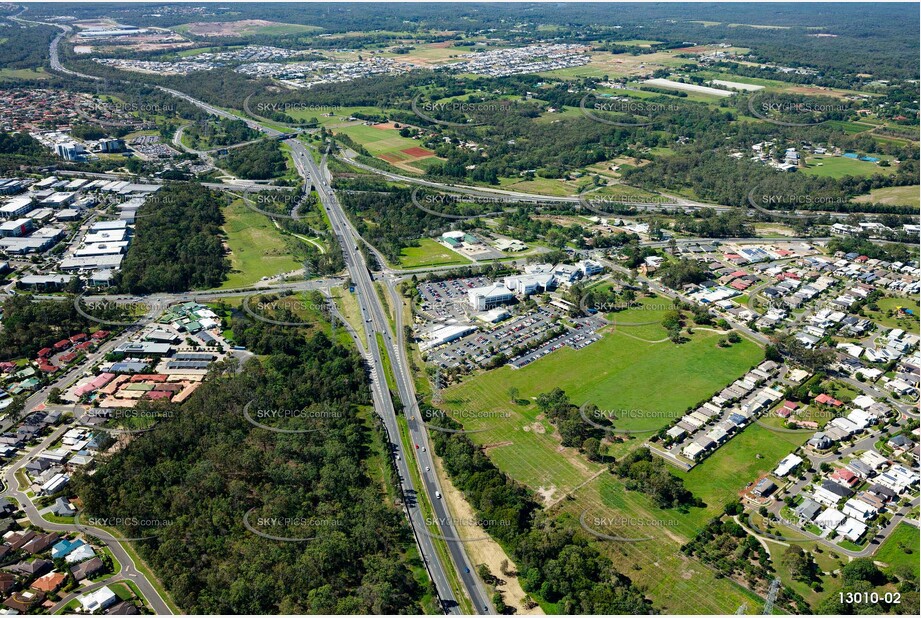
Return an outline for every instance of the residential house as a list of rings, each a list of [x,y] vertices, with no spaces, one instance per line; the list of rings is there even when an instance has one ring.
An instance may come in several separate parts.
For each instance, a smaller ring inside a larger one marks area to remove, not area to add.
[[[78,598],[84,612],[89,613],[94,613],[100,610],[104,610],[118,602],[118,598],[112,590],[107,585],[94,591],[85,594]]]
[[[831,480],[825,480],[820,487],[815,490],[813,495],[815,500],[827,506],[834,506],[843,499],[850,497],[853,493],[852,490]]]
[[[846,521],[836,529],[836,532],[853,542],[857,542],[867,530],[867,526],[864,524],[849,516]]]
[[[846,521],[847,516],[833,507],[829,507],[814,519],[816,525],[825,530],[833,530]]]
[[[80,581],[87,578],[92,577],[101,572],[102,572],[105,566],[101,559],[98,556],[70,568],[71,573],[76,581]]]
[[[805,497],[801,503],[794,509],[795,514],[800,518],[801,522],[810,522],[814,520],[823,507],[809,497]]]

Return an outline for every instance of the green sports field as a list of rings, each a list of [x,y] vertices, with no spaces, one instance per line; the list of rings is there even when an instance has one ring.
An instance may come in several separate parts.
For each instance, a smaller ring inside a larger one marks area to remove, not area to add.
[[[401,252],[400,265],[405,268],[411,268],[427,266],[460,265],[469,264],[471,261],[433,240],[425,238],[418,241],[419,247],[405,247]]]
[[[868,177],[876,174],[883,175],[893,175],[896,170],[896,166],[882,167],[872,162],[862,161],[841,156],[813,156],[806,159],[807,167],[801,171],[803,173],[821,177],[840,178],[846,176]]]
[[[397,129],[383,129],[361,124],[339,128],[337,131],[345,134],[365,147],[374,156],[396,152],[400,150],[419,146],[419,141],[401,137]]]

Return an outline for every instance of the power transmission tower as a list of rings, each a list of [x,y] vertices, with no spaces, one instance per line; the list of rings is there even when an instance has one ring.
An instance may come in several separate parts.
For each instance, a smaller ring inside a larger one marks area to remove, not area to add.
[[[781,582],[779,578],[776,578],[772,581],[762,614],[769,615],[772,613],[774,603],[778,594]]]
[[[435,372],[433,383],[432,403],[436,404],[440,404],[442,400],[441,395],[441,381],[440,368],[436,367]]]

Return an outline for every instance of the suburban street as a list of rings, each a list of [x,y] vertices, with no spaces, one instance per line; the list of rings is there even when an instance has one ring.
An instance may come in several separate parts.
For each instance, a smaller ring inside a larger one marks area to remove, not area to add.
[[[16,473],[33,459],[35,455],[43,451],[59,439],[71,427],[64,425],[58,428],[6,470],[3,479],[5,487],[0,496],[13,498],[17,501],[32,524],[45,530],[59,532],[94,532],[101,542],[108,547],[121,566],[120,570],[104,581],[95,583],[70,595],[55,606],[57,610],[64,606],[72,598],[103,585],[127,578],[137,586],[154,612],[158,614],[169,615],[173,614],[168,605],[143,573],[139,571],[131,556],[125,549],[122,543],[112,538],[109,533],[87,525],[65,524],[55,523],[45,520],[26,493],[20,489]]]
[[[343,252],[346,273],[304,281],[305,276],[310,276],[307,259],[290,250],[297,263],[286,263],[283,274],[267,270],[264,277],[245,288],[211,290],[175,294],[159,293],[149,295],[88,294],[80,297],[88,308],[91,302],[143,307],[132,312],[131,325],[127,321],[117,328],[108,327],[105,321],[86,314],[71,295],[37,293],[32,297],[41,300],[72,302],[82,316],[100,323],[102,329],[111,329],[115,332],[94,351],[88,351],[86,357],[67,370],[63,364],[44,370],[61,374],[54,381],[40,388],[34,381],[31,387],[37,389],[24,399],[23,413],[9,415],[0,420],[0,433],[13,430],[23,417],[46,406],[45,409],[64,408],[46,403],[52,389],[64,390],[92,375],[92,370],[107,354],[136,335],[143,326],[158,318],[168,306],[189,301],[210,302],[268,293],[302,293],[316,291],[327,297],[334,324],[338,321],[345,327],[368,366],[370,389],[375,410],[381,419],[388,436],[390,454],[398,476],[402,502],[422,561],[432,582],[443,612],[459,616],[472,610],[477,614],[497,614],[483,580],[477,574],[476,564],[470,558],[446,499],[437,471],[433,447],[415,389],[414,365],[407,340],[403,298],[398,289],[398,283],[414,275],[458,270],[457,261],[407,261],[408,264],[450,264],[441,266],[422,266],[417,268],[402,268],[396,259],[391,265],[380,251],[358,232],[333,188],[333,176],[328,166],[328,158],[333,156],[341,164],[378,176],[378,178],[468,198],[471,200],[521,202],[547,206],[565,204],[577,214],[591,216],[593,212],[602,216],[604,213],[585,205],[591,194],[551,196],[470,184],[445,183],[388,171],[358,160],[360,157],[353,149],[336,150],[336,143],[328,141],[318,147],[326,150],[317,158],[316,141],[301,139],[298,135],[309,131],[291,127],[289,133],[272,127],[286,128],[283,124],[262,118],[249,110],[249,95],[242,106],[246,113],[200,101],[195,97],[170,87],[148,84],[149,86],[196,107],[217,118],[243,121],[251,129],[259,131],[263,138],[283,142],[285,155],[288,155],[303,183],[303,187],[274,185],[273,181],[246,181],[215,167],[224,176],[210,175],[207,179],[225,182],[203,182],[201,185],[215,190],[232,192],[224,195],[230,199],[242,198],[253,212],[260,212],[271,218],[271,214],[256,208],[256,199],[249,200],[249,191],[290,190],[297,188],[299,200],[290,210],[291,219],[298,219],[297,209],[305,198],[309,197],[314,189],[329,223],[329,230],[317,231],[310,226],[309,234],[323,237],[312,239],[307,236],[294,234],[306,243],[311,243],[324,253],[335,248],[328,241],[324,249],[322,240],[330,241],[333,236]],[[35,496],[29,496],[26,488],[19,486],[23,468],[38,457],[39,454],[54,445],[72,425],[69,420],[41,439],[41,444],[26,448],[9,461],[9,467],[2,473],[3,489],[0,496],[16,500],[30,523],[45,530],[71,533],[95,531],[110,550],[120,565],[116,573],[99,582],[92,582],[65,595],[54,605],[54,610],[62,609],[75,598],[109,583],[129,581],[137,586],[149,606],[157,614],[173,614],[167,599],[159,592],[166,589],[155,584],[146,573],[146,567],[134,562],[128,541],[110,538],[111,533],[84,525],[55,523],[43,518],[42,510],[33,503]],[[665,300],[670,305],[673,299],[695,305],[696,292],[693,285],[667,287],[662,281],[640,273],[651,273],[653,270],[628,269],[619,261],[624,255],[602,249],[611,245],[597,243],[588,251],[589,241],[572,244],[583,249],[565,248],[573,258],[592,258],[591,270],[583,264],[584,278],[579,274],[580,285],[597,273],[602,281],[610,280],[619,285],[622,273],[630,276],[630,284],[638,283]],[[738,521],[767,547],[766,541],[783,544],[814,542],[852,559],[872,555],[901,522],[915,526],[919,523],[908,518],[920,499],[914,497],[908,506],[892,507],[892,517],[870,539],[866,546],[858,551],[846,549],[833,541],[793,526],[790,528],[791,539],[776,532],[765,532],[753,525],[752,520],[743,517]],[[718,238],[716,243],[712,237],[657,240],[668,237],[642,232],[644,240],[636,242],[644,247],[656,248],[667,254],[670,246],[686,247],[697,243],[757,245],[783,240],[792,243],[815,243],[828,241],[831,237],[786,237]],[[76,78],[92,80],[101,86],[104,80],[96,76],[78,73],[63,66],[58,47],[64,39],[75,31],[70,25],[44,21],[31,21],[21,17],[29,8],[10,18],[23,24],[40,24],[61,29],[50,43],[50,65],[53,72]],[[865,435],[835,452],[817,454],[804,447],[804,465],[819,471],[824,463],[834,463],[857,453],[874,448],[880,433]],[[644,204],[636,203],[638,209],[685,212],[704,208],[718,212],[741,212],[743,217],[748,210],[736,206],[709,204],[661,194],[671,202]],[[513,254],[510,252],[457,253],[470,261],[466,268],[498,263],[500,258],[504,266],[524,266],[529,260],[533,262],[541,251]],[[759,331],[759,326],[750,327],[745,317],[735,317],[738,312],[724,316],[729,326],[715,330],[721,336],[737,332],[763,348],[777,340],[770,338],[771,330]],[[789,476],[789,486],[783,487],[783,480],[777,482],[782,488],[770,502],[763,501],[772,517],[779,517],[784,506],[782,495],[796,496],[812,483],[812,472],[802,479]],[[838,372],[833,366],[826,373],[851,388],[888,404],[890,395],[881,385],[867,384]],[[348,322],[336,306],[331,295],[332,288],[348,287],[347,292],[354,293],[361,324]],[[59,171],[60,175],[151,183],[163,182],[150,173],[150,178],[136,178],[119,173]],[[212,166],[216,165],[212,154],[217,150],[199,151],[182,144],[183,132],[188,124],[178,126],[172,136],[173,146],[198,157]],[[919,419],[917,403],[905,403],[906,399],[890,402],[893,408],[901,416],[892,426],[902,428],[907,419]],[[744,303],[752,310],[763,290],[775,282],[759,278],[760,271],[749,280],[757,282],[752,287],[737,288],[744,289],[749,298]],[[718,273],[728,264],[723,247],[704,250],[690,248],[683,255],[698,251],[698,258],[702,252],[717,264],[711,269]],[[782,254],[796,257],[780,258],[774,254],[776,264],[787,267],[807,254],[820,253],[816,247],[791,247],[792,250]],[[674,454],[652,443],[648,447],[663,458],[686,472],[694,467]],[[754,423],[776,433],[809,433],[804,430],[771,427],[759,420]],[[15,281],[0,289],[0,302],[17,293]],[[483,310],[477,306],[477,294],[485,288],[478,287],[469,292],[462,285],[463,295],[469,294],[475,310]],[[610,231],[615,222],[608,219],[593,228],[600,236],[602,229]],[[276,181],[296,185],[297,177],[292,171]],[[241,347],[230,353],[242,359],[253,354]],[[791,218],[816,216],[805,211],[788,211]],[[252,134],[246,136],[249,141],[223,147],[224,150],[240,147],[260,140],[249,140]],[[553,301],[574,309],[575,302],[561,300],[562,294]],[[713,303],[703,310],[723,318]],[[625,323],[624,326],[661,323],[661,320]],[[543,282],[542,293],[557,289]],[[508,296],[513,287],[506,281],[508,288],[502,291]],[[675,224],[676,234],[679,235],[688,228],[680,228]],[[796,324],[807,315],[804,314],[789,322]],[[694,234],[706,234],[707,231],[696,227]],[[429,332],[418,328],[424,341]],[[435,234],[441,234],[442,230],[432,233],[435,243],[440,239]],[[276,228],[282,228],[276,219],[270,221]],[[108,194],[100,200],[109,206]],[[575,285],[575,275],[565,283]],[[472,238],[471,243],[482,243],[482,239]],[[732,234],[745,234],[749,231],[733,231]],[[571,267],[569,259],[559,261]],[[355,193],[370,193],[372,191],[356,190]],[[728,275],[726,282],[739,275]],[[790,234],[801,233],[791,227]],[[225,244],[229,255],[231,243]],[[714,330],[709,328],[694,328],[694,330]],[[616,228],[639,230],[639,227]],[[75,417],[77,405],[71,407]],[[91,405],[101,406],[97,399]],[[660,343],[668,340],[652,341],[648,343]],[[305,267],[299,270],[290,270],[299,266]],[[533,292],[521,292],[526,297]],[[741,291],[736,293],[736,298],[741,298]],[[448,246],[442,237],[441,245]],[[560,192],[574,193],[574,189]],[[575,294],[575,301],[583,297]],[[520,356],[510,356],[513,361]],[[43,48],[47,37],[42,39]],[[148,188],[151,192],[159,187]],[[263,241],[264,244],[278,241]],[[737,251],[741,254],[749,249]],[[790,367],[782,368],[785,373]],[[49,38],[54,31],[48,31]],[[610,323],[616,323],[612,317]]]

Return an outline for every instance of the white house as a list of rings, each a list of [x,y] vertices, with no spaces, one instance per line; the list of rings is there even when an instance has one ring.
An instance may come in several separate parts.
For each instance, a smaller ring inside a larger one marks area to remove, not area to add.
[[[876,512],[872,506],[860,500],[850,498],[845,504],[842,510],[843,513],[861,522],[865,522],[875,516]]]
[[[836,529],[838,533],[853,542],[855,542],[859,540],[867,530],[867,526],[853,518],[848,518],[845,522]]]
[[[848,517],[835,508],[831,507],[825,510],[816,518],[814,523],[821,528],[825,530],[834,530],[844,522]]]
[[[773,474],[779,478],[785,477],[798,467],[804,459],[792,453],[786,456],[779,464]]]
[[[117,602],[118,598],[112,590],[107,586],[104,587],[79,597],[79,600],[83,609],[87,613],[94,613],[99,610],[106,609]]]

